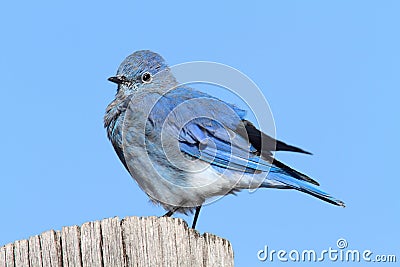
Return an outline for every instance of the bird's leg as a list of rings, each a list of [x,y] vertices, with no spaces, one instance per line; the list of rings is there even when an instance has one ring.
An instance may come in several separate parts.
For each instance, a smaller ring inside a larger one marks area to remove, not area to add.
[[[192,229],[196,229],[195,228],[198,218],[199,214],[202,206],[200,205],[201,206],[197,206],[196,209],[192,225]]]
[[[162,217],[170,217],[181,207],[174,207],[174,208],[163,215]]]
[[[169,211],[162,216],[163,217],[171,217],[172,216],[174,212],[173,211]]]

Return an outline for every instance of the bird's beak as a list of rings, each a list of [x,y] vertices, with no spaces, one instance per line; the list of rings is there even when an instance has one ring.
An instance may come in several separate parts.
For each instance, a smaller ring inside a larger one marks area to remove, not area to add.
[[[114,83],[119,84],[123,83],[123,79],[122,81],[121,77],[115,76],[111,77],[110,78],[109,76],[108,81],[110,81]]]

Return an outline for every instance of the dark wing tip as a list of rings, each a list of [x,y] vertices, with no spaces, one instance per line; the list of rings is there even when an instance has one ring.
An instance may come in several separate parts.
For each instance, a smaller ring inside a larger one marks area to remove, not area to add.
[[[291,145],[289,145],[270,136],[262,132],[258,129],[250,122],[246,120],[241,120],[244,124],[247,136],[249,138],[249,142],[259,151],[265,152],[278,151],[287,151],[301,153],[305,154],[312,155],[312,153]]]
[[[281,141],[277,140],[276,145],[276,151],[287,151],[301,153],[305,154],[312,155],[312,153],[297,147],[290,145],[287,144]]]

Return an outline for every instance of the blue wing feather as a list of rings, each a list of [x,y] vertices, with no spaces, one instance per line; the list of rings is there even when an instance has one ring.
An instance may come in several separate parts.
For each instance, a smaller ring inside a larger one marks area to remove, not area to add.
[[[194,101],[175,114],[182,117],[177,117],[169,123],[176,121],[188,121],[180,130],[178,139],[180,150],[189,155],[209,163],[218,171],[226,169],[234,171],[238,171],[251,174],[254,173],[269,172],[267,179],[260,185],[263,187],[271,187],[271,180],[274,187],[281,188],[291,188],[302,191],[336,205],[345,205],[341,201],[334,198],[322,191],[312,185],[296,172],[286,166],[286,169],[275,165],[272,157],[265,159],[259,156],[258,151],[252,145],[238,130],[242,124],[246,112],[238,107],[226,103],[205,93],[199,92],[189,88],[183,87],[173,90],[162,96],[159,102],[155,105],[150,118],[154,122],[162,125],[169,114],[174,114],[171,111],[185,101],[192,100],[196,98],[207,98],[215,101],[219,101],[231,109],[231,113],[225,113],[211,103]],[[196,118],[192,120],[188,120],[190,117]]]

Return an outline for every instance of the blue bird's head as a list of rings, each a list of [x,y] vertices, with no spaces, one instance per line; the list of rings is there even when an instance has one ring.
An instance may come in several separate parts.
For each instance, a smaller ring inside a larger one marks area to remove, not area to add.
[[[118,124],[118,120],[123,115],[135,93],[154,91],[161,93],[174,88],[177,84],[176,80],[164,59],[158,54],[148,50],[140,50],[142,51],[137,51],[127,57],[121,64],[118,69],[116,76],[108,78],[108,80],[117,84],[118,86],[117,92],[114,100],[107,106],[106,113],[104,117],[104,125],[107,129],[108,136],[112,141],[115,133],[114,128]]]
[[[147,87],[159,87],[165,82],[175,81],[172,75],[169,71],[168,65],[160,55],[149,50],[141,50],[135,52],[127,57],[118,68],[117,75],[107,79],[119,85],[117,94],[126,96],[131,94],[136,91],[140,90]],[[164,75],[160,75],[160,73],[164,73]]]

